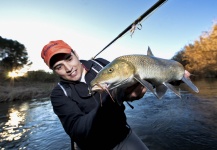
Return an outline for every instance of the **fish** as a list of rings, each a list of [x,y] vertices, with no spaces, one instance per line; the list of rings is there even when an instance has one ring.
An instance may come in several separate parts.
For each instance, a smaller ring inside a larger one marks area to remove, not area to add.
[[[102,69],[99,72],[96,76],[90,83],[91,91],[94,92],[101,92],[106,91],[109,93],[110,90],[116,90],[117,93],[121,89],[125,89],[133,85],[138,82],[152,92],[158,99],[162,99],[162,98],[166,93],[168,89],[174,92],[177,96],[181,98],[181,94],[170,82],[177,81],[182,81],[190,87],[194,92],[198,93],[199,89],[194,85],[190,78],[190,73],[186,70],[182,64],[177,61],[169,59],[165,59],[154,56],[149,46],[146,54],[148,55],[138,54],[126,55],[120,56],[116,58],[108,64]]]

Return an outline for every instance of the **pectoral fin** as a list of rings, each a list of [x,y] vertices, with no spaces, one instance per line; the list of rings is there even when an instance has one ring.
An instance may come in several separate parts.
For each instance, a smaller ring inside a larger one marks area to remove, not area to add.
[[[163,85],[165,84],[161,84],[156,87],[156,92],[159,98],[160,99],[164,96],[167,90],[167,86]]]
[[[173,91],[177,96],[181,98],[180,92],[176,90],[174,86],[168,83],[163,83],[166,87]]]
[[[199,92],[198,88],[191,82],[190,78],[185,78],[187,77],[183,76],[182,81],[186,83],[191,89],[197,93]]]
[[[140,83],[145,87],[151,91],[159,100],[160,98],[159,97],[155,92],[152,85],[148,82],[142,79],[141,79],[139,75],[135,75],[134,78],[134,79]]]

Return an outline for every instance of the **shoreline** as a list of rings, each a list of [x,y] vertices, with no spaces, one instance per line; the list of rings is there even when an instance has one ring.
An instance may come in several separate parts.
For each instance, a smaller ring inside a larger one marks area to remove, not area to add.
[[[28,82],[24,81],[26,82],[16,82],[12,84],[13,83],[8,82],[0,83],[0,103],[3,102],[8,102],[22,100],[28,100],[35,99],[46,98],[50,96],[51,91],[54,87],[57,84],[52,82],[52,83],[34,82]]]

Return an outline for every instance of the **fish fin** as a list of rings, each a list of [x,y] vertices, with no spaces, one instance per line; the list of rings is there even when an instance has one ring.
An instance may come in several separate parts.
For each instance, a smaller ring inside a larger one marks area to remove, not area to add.
[[[145,87],[151,91],[159,100],[160,98],[159,97],[155,92],[152,85],[147,81],[146,81],[142,79],[141,79],[139,75],[135,75],[134,78],[134,79],[140,83]]]
[[[181,96],[180,92],[176,90],[174,86],[168,83],[163,83],[166,87],[173,91],[177,96],[181,98]]]
[[[190,79],[190,78],[183,76],[181,80],[187,84],[191,89],[197,93],[199,92],[198,88],[194,85]]]
[[[161,85],[156,86],[156,93],[160,99],[164,96],[168,88],[166,88],[168,87],[163,84],[159,84]]]
[[[148,45],[147,56],[154,56],[149,46]]]

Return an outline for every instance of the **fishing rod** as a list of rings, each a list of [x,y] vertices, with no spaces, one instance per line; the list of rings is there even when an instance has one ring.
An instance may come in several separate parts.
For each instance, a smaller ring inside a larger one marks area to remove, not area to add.
[[[133,32],[131,33],[133,33],[137,25],[138,24],[146,17],[157,8],[163,4],[163,3],[167,1],[168,0],[158,0],[158,2],[157,2],[145,12],[137,19],[131,24],[123,31],[113,40],[99,52],[91,59],[95,59],[96,57],[97,56],[108,47],[113,43],[127,32],[130,30]],[[140,25],[141,27],[141,24]]]

